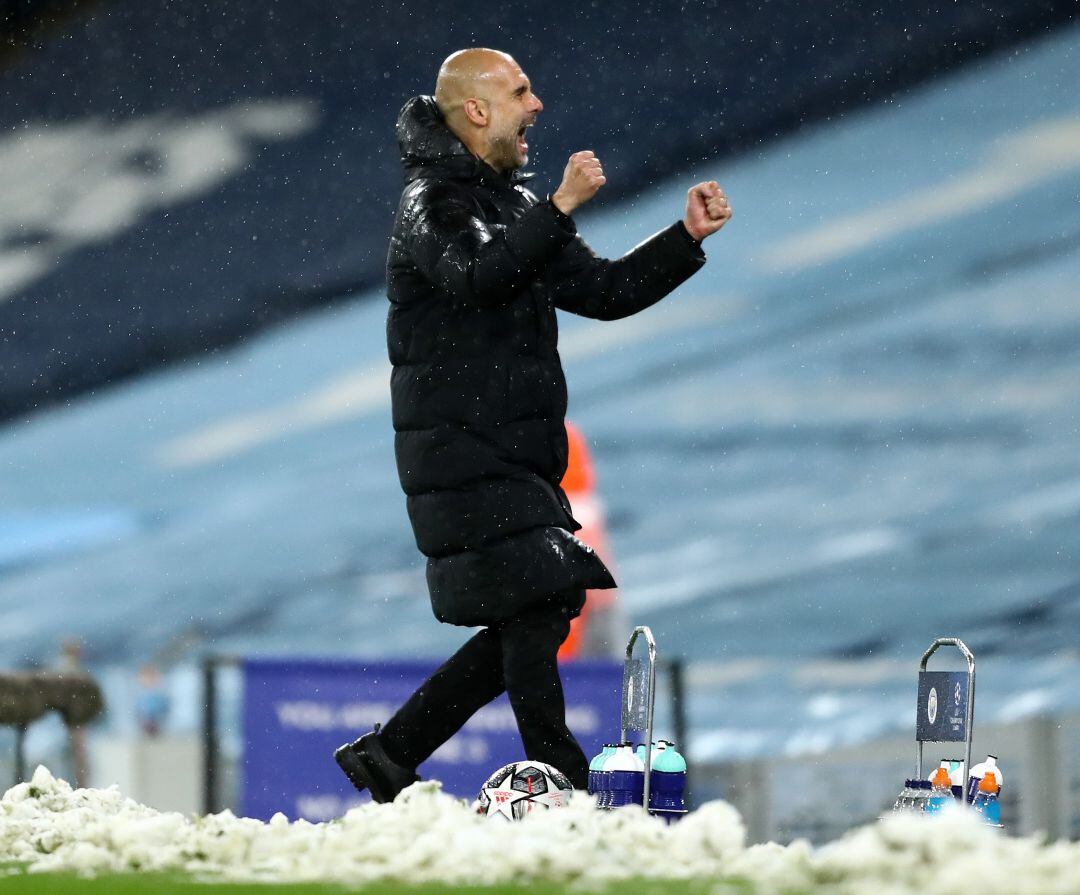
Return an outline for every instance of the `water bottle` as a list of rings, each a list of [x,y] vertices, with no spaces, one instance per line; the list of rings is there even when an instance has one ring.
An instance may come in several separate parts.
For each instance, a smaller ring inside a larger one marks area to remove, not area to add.
[[[972,803],[972,808],[982,814],[987,823],[997,826],[1001,826],[1001,810],[998,798],[1001,789],[993,770],[986,770],[979,781],[978,788]]]
[[[947,766],[950,773],[950,778],[953,797],[958,802],[962,802],[964,798],[966,779],[964,761],[957,759],[950,759]]]
[[[918,779],[910,781],[912,790],[910,811],[919,812],[923,812],[927,811],[931,794],[931,782],[928,780],[921,780]]]
[[[894,803],[893,810],[897,812],[922,812],[926,810],[930,796],[931,784],[929,780],[907,779],[903,789]]]
[[[642,804],[644,783],[644,763],[635,755],[631,743],[623,743],[618,745],[604,763],[603,769],[608,778],[608,797],[604,807],[615,808],[633,804]]]
[[[943,762],[942,766],[938,767],[933,774],[930,781],[931,785],[931,792],[925,808],[928,813],[939,813],[949,802],[953,801],[953,796],[950,777],[946,762]]]
[[[604,764],[611,752],[615,751],[615,745],[606,742],[593,760],[589,762],[589,791],[599,800],[603,798],[605,789]]]
[[[642,761],[643,765],[647,761],[646,746],[645,744],[640,744],[635,748],[634,752],[638,759]],[[653,743],[653,749],[656,749],[656,743]]]
[[[997,756],[987,755],[986,760],[972,767],[967,782],[966,801],[972,804],[978,791],[980,781],[987,772],[993,772],[999,792],[1004,784],[1004,777],[997,763]]]
[[[600,791],[600,806],[605,808],[610,807],[611,797],[611,772],[606,770],[606,763],[615,753],[618,745],[613,743],[605,746],[603,758],[599,764],[598,782]]]
[[[635,750],[635,755],[642,761],[643,765],[649,760],[647,748],[645,744],[639,744]],[[655,758],[656,753],[665,749],[669,744],[665,741],[653,741],[651,752]]]
[[[602,803],[603,795],[603,764],[606,759],[614,750],[614,744],[604,744],[601,752],[596,755],[589,763],[588,784],[588,793],[597,797],[598,803]]]
[[[684,798],[686,781],[687,765],[685,759],[675,748],[674,744],[666,741],[661,741],[659,749],[653,753],[651,768],[649,809],[651,813],[671,819],[676,819],[685,812]]]
[[[962,792],[966,782],[964,762],[958,759],[942,760],[947,762],[947,769],[949,770],[951,783],[954,787],[960,787]]]
[[[906,812],[910,810],[913,795],[912,780],[905,780],[904,787],[898,795],[894,803],[893,808],[893,812]]]

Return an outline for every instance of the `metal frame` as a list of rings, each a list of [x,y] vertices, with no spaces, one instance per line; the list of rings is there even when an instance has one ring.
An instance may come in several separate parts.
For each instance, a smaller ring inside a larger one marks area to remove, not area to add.
[[[638,626],[633,631],[627,644],[625,655],[624,668],[628,667],[633,657],[633,649],[638,636],[644,636],[648,647],[648,678],[649,682],[646,706],[646,756],[644,771],[643,808],[648,811],[651,781],[651,760],[655,706],[657,651],[655,639],[649,627],[645,626]],[[622,705],[625,709],[629,701],[625,681],[633,678],[625,676],[622,697]],[[620,742],[628,742],[629,727],[623,726],[620,733]]]
[[[975,689],[975,658],[971,651],[961,639],[954,637],[936,638],[922,656],[919,668],[920,675],[927,670],[927,665],[931,656],[942,646],[955,646],[965,658],[968,666],[968,685],[966,711],[966,733],[964,771],[964,779],[970,774],[973,733],[974,697]],[[916,779],[923,779],[923,742],[916,733],[917,750],[916,765]],[[917,706],[917,711],[921,711],[921,706]]]
[[[221,767],[221,753],[218,729],[221,722],[218,698],[217,673],[221,667],[239,667],[242,663],[241,657],[230,655],[205,655],[202,662],[203,698],[202,738],[203,746],[203,814],[218,813],[226,807],[218,792]]]
[[[13,786],[26,780],[26,765],[25,742],[27,731],[27,725],[23,724],[14,725],[15,735],[14,758],[14,775]]]

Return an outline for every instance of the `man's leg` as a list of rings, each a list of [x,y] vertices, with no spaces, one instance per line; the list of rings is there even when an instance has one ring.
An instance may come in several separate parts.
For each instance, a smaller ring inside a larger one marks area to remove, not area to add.
[[[570,630],[569,612],[562,606],[545,604],[501,625],[498,630],[501,639],[503,679],[515,714],[527,758],[551,764],[567,776],[575,788],[585,790],[588,782],[588,764],[583,751],[566,725],[564,696],[557,663],[557,652]]]
[[[387,755],[395,762],[407,768],[414,769],[457,732],[474,713],[502,693],[504,688],[500,635],[491,629],[484,629],[471,638],[424,683],[379,731],[378,738]]]

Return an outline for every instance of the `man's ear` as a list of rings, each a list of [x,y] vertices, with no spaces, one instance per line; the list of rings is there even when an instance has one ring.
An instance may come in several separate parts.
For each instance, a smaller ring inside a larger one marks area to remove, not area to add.
[[[473,124],[482,127],[489,125],[489,117],[487,103],[484,99],[469,98],[464,101],[463,106],[463,110],[468,120]]]

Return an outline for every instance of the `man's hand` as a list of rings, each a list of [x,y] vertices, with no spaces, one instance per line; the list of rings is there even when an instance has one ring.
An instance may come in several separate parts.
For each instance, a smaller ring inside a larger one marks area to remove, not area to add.
[[[731,218],[732,212],[725,193],[714,180],[697,184],[689,190],[685,217],[683,223],[691,237],[699,241],[716,232]]]
[[[592,151],[586,150],[571,155],[565,169],[562,182],[551,198],[556,207],[565,214],[569,215],[578,207],[591,199],[606,181],[600,162]]]

